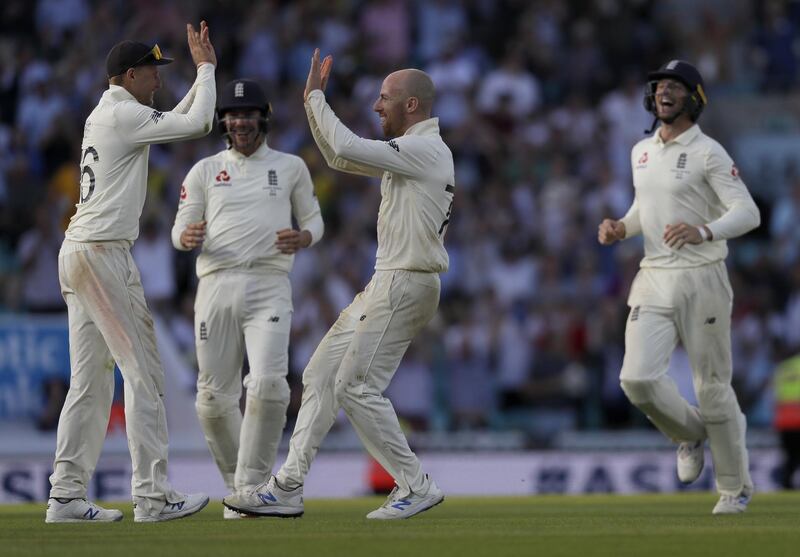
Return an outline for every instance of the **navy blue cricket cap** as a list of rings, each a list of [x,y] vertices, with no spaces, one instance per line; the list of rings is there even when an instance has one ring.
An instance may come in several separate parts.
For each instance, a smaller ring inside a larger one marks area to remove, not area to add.
[[[107,74],[109,78],[125,73],[130,68],[145,65],[165,65],[173,62],[173,58],[167,58],[163,56],[159,47],[157,44],[151,47],[139,42],[127,40],[115,45],[109,52],[106,60]]]

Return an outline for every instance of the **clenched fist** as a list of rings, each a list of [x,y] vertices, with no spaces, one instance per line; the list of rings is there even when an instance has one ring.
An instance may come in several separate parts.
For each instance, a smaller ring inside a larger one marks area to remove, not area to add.
[[[624,223],[618,220],[604,219],[598,229],[598,241],[603,245],[610,245],[625,238],[626,230]]]

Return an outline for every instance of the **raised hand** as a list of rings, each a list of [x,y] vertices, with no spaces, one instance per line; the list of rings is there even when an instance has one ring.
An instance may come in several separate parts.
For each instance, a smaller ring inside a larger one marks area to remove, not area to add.
[[[324,60],[320,64],[320,52],[317,47],[313,53],[305,90],[304,93],[304,101],[308,99],[308,95],[314,90],[319,89],[324,92],[329,78],[332,66],[332,55],[326,56]]]
[[[216,55],[213,46],[210,41],[208,24],[204,21],[200,22],[200,30],[198,33],[192,25],[187,23],[187,36],[190,52],[195,65],[198,66],[202,63],[209,63],[216,66],[217,62]]]

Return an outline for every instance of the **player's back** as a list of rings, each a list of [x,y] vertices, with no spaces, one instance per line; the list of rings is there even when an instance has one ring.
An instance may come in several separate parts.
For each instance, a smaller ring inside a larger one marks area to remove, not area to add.
[[[69,240],[86,242],[90,241],[135,240],[139,233],[139,221],[145,198],[149,144],[135,144],[125,136],[127,131],[116,115],[117,108],[124,103],[137,103],[125,89],[112,85],[102,96],[97,106],[86,120],[80,155],[80,196],[75,215],[71,219],[66,235]]]

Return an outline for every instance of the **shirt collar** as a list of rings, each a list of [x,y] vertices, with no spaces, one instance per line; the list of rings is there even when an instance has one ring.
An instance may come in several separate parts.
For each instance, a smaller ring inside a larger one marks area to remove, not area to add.
[[[107,96],[112,100],[118,102],[129,100],[132,100],[138,102],[136,99],[128,90],[121,86],[110,84],[108,89],[103,96]]]
[[[253,154],[247,157],[232,147],[227,150],[227,156],[237,161],[244,160],[264,160],[272,151],[267,144],[266,139]]]
[[[691,143],[701,132],[700,128],[698,124],[694,124],[678,136],[670,141],[671,142],[677,143],[685,146]],[[659,145],[665,145],[660,135],[660,126],[653,135],[653,142]]]
[[[439,117],[434,117],[418,122],[407,129],[404,135],[426,135],[439,134]]]

